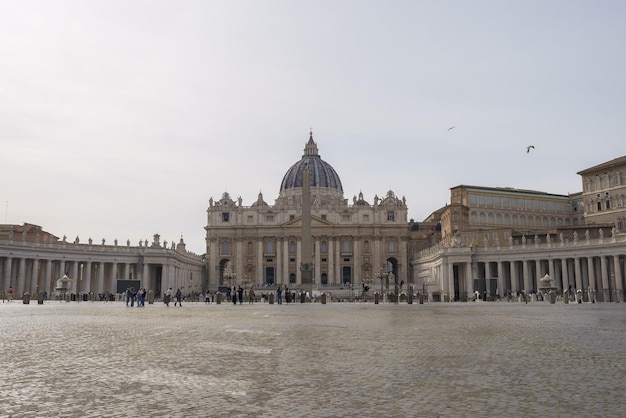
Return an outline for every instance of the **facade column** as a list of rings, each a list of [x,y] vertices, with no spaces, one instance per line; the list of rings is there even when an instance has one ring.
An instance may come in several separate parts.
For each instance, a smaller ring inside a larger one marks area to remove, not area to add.
[[[244,270],[244,258],[245,260],[244,251],[244,243],[242,238],[235,238],[236,246],[236,260],[235,271],[237,275],[241,280],[245,279]],[[183,279],[181,283],[182,286],[185,282]],[[277,276],[275,280],[278,280]],[[261,260],[264,261],[264,259]],[[184,273],[183,274],[184,277]]]
[[[299,286],[300,285],[302,284],[301,273],[300,266],[301,268],[302,258],[302,243],[301,239],[296,239],[296,282]]]
[[[328,283],[335,283],[335,265],[334,267],[335,259],[335,255],[334,251],[335,245],[334,238],[329,236],[327,241],[328,249],[328,271],[327,273]]]
[[[282,247],[282,265],[283,283],[290,284],[289,259],[289,238],[287,237],[283,238]]]
[[[359,242],[356,236],[352,239],[353,243],[353,256],[352,258],[353,272],[351,280],[351,287],[354,289],[357,283],[361,282],[361,274],[360,269],[361,265],[359,261],[361,259],[360,254],[360,247]],[[400,283],[400,276],[398,279],[398,283]],[[400,275],[400,272],[397,273]]]
[[[320,254],[321,247],[321,243],[319,237],[314,240],[314,275],[313,279],[315,286],[313,286],[319,288],[321,283],[321,252]]]
[[[276,273],[276,284],[285,284],[284,276],[283,271],[283,253],[282,249],[283,239],[280,237],[276,237],[275,247]],[[253,277],[251,280],[253,286],[257,284]]]
[[[260,283],[262,285],[266,284],[263,272],[264,259],[263,256],[263,238],[257,238],[256,242],[257,252],[256,256],[257,262],[256,283]]]
[[[341,249],[342,245],[341,238],[335,238],[335,275],[332,279],[331,283],[339,283],[343,282],[341,275]]]

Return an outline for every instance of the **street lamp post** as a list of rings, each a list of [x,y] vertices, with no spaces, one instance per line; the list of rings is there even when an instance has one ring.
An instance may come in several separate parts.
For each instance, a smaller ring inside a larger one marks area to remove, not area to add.
[[[367,302],[366,297],[367,299],[367,293],[369,290],[371,282],[371,280],[369,277],[369,275],[366,275],[365,279],[364,279],[362,284],[363,290],[363,294],[362,301],[363,301]]]
[[[224,270],[224,277],[228,280],[229,284],[229,288],[231,292],[235,292],[235,295],[231,294],[231,299],[236,296],[236,289],[233,288],[236,286],[236,273],[233,272],[230,263],[228,263],[228,264]]]
[[[77,283],[77,301],[79,304],[82,294],[81,296],[80,290],[82,281],[83,273],[83,269],[84,265],[85,264],[81,263],[79,265],[79,279]]]

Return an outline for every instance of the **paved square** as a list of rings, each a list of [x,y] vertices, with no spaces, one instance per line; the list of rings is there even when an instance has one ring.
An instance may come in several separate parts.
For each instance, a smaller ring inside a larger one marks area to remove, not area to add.
[[[2,378],[0,413],[1,417],[98,417],[105,416],[180,417],[229,416],[280,417],[308,416],[325,417],[382,416],[410,417],[539,416],[626,417],[626,304],[477,303],[376,305],[369,303],[217,305],[191,302],[177,308],[157,303],[141,308],[128,308],[121,302],[23,304],[15,301],[0,305],[0,343]]]

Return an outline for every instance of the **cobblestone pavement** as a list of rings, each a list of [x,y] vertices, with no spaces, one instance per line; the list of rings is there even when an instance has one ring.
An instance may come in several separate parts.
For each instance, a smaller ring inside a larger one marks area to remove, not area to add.
[[[376,305],[369,303],[216,305],[190,302],[181,307],[165,307],[161,302],[141,308],[128,308],[122,303],[23,303],[16,301],[0,304],[0,343],[2,382],[0,393],[0,417],[206,417],[358,417],[369,416],[400,417],[494,417],[499,416],[626,417],[626,304],[477,303]]]

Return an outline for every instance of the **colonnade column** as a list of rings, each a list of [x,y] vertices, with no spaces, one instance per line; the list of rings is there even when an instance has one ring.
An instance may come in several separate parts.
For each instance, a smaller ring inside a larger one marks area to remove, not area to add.
[[[466,276],[465,278],[466,284],[467,298],[471,298],[474,292],[473,281],[473,274],[472,263],[470,262],[466,262],[465,265]]]
[[[91,284],[92,266],[93,262],[89,261],[85,263],[84,275],[82,279],[81,292],[88,293],[91,291]]]
[[[511,285],[511,289],[509,289],[513,292],[517,292],[519,290],[518,287],[519,282],[518,278],[518,274],[517,265],[515,260],[514,260],[510,262],[510,270],[511,278],[510,276]]]
[[[14,289],[16,294],[20,294],[24,293],[25,289],[25,277],[26,259],[24,258],[20,258],[18,275],[17,280],[17,285]]]
[[[602,287],[603,297],[602,301],[607,303],[610,299],[610,295],[609,290],[610,289],[609,282],[609,278],[607,272],[607,263],[606,256],[602,255],[600,258],[601,270],[601,275]]]
[[[501,261],[497,261],[497,273],[498,277],[497,281],[498,285],[498,288],[497,292],[500,296],[505,295],[507,288],[506,290],[504,274],[503,262]]]
[[[47,291],[49,295],[53,292],[54,284],[53,286],[54,281],[52,279],[52,261],[53,260],[50,259],[46,260],[45,270],[45,274],[43,278],[43,283],[45,291]]]
[[[32,266],[30,284],[31,292],[39,292],[38,279],[39,269],[39,265],[40,261],[37,259],[33,259]]]
[[[527,260],[523,260],[522,263],[522,269],[524,277],[524,289],[523,289],[526,293],[527,295],[531,288],[530,281],[530,276],[528,273],[528,264],[531,261]]]
[[[117,289],[117,283],[118,269],[119,267],[118,262],[113,262],[109,280],[109,287],[108,291],[111,293],[116,293]]]
[[[587,266],[588,278],[589,282],[588,283],[588,289],[592,290],[596,290],[597,289],[593,265],[593,257],[587,257]]]
[[[537,291],[537,288],[540,282],[539,281],[543,276],[541,269],[541,260],[539,260],[541,259],[535,260],[535,279],[534,283],[531,283],[531,288]]]
[[[621,302],[623,294],[622,275],[621,266],[619,260],[619,255],[615,255],[613,258],[614,266],[615,286],[617,293],[617,297],[616,301]]]
[[[563,291],[569,289],[569,279],[568,264],[568,260],[567,258],[563,258],[562,260],[561,258],[561,271],[562,273]]]
[[[575,285],[577,290],[581,290],[581,292],[583,288],[583,284],[581,267],[580,262],[581,264],[581,259],[579,258],[574,258],[574,265]]]

